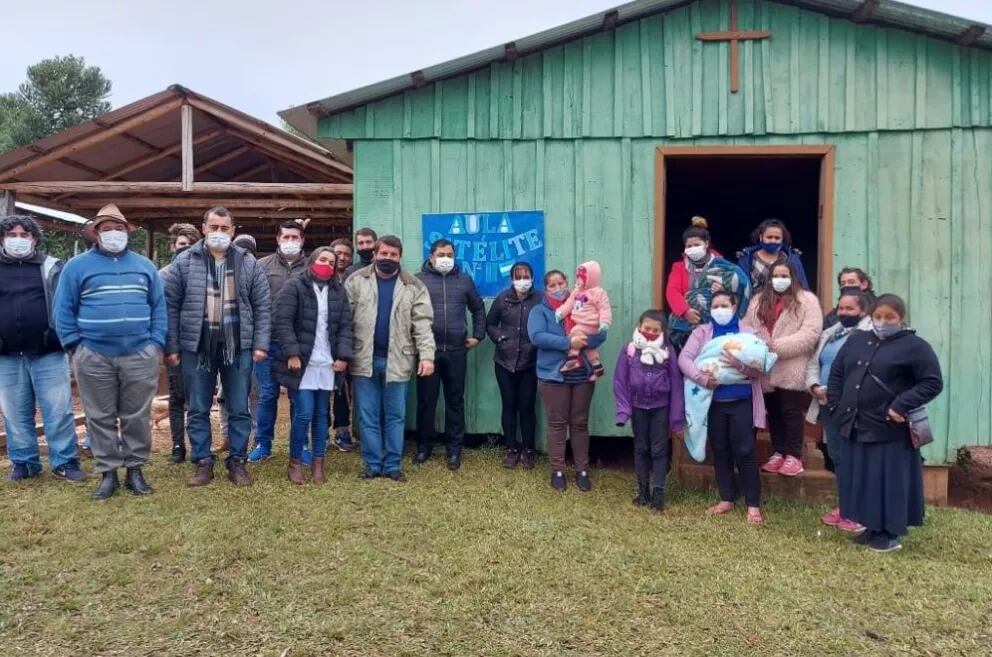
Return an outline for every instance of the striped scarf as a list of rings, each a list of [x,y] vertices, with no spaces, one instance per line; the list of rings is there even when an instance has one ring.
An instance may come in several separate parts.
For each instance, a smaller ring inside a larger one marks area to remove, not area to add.
[[[237,292],[234,267],[227,267],[227,261],[218,262],[211,256],[207,257],[207,278],[205,312],[205,338],[202,342],[208,360],[213,359],[219,348],[223,346],[223,364],[229,366],[235,363],[240,351],[240,316],[237,299]]]

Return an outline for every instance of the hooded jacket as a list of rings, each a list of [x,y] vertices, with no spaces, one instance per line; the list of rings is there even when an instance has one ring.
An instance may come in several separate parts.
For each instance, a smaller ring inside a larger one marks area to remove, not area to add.
[[[53,303],[59,276],[63,267],[62,261],[43,254],[37,250],[29,257],[21,259],[10,257],[0,247],[0,308],[4,309],[0,317],[0,355],[26,354],[38,355],[59,351],[63,348],[54,329]]]
[[[605,289],[601,287],[602,278],[601,267],[597,261],[589,261],[579,265],[586,270],[587,278],[584,288],[580,290],[573,290],[565,302],[558,308],[556,315],[560,320],[570,316],[577,326],[585,326],[587,334],[598,333],[601,329],[608,328],[612,323],[612,311],[610,299]]]
[[[752,295],[756,295],[763,286],[760,282],[752,279],[752,263],[756,252],[762,248],[759,243],[746,248],[738,253],[738,265],[751,280]],[[809,290],[809,285],[799,250],[789,246],[783,246],[779,253],[780,258],[788,262],[796,272],[800,283],[804,289]]]
[[[466,349],[465,342],[469,334],[466,322],[466,311],[471,312],[472,326],[471,336],[480,341],[486,337],[486,323],[485,306],[477,291],[473,280],[456,265],[452,271],[447,274],[438,273],[427,259],[423,265],[421,271],[416,275],[427,287],[433,308],[434,318],[432,325],[437,351],[462,351]]]

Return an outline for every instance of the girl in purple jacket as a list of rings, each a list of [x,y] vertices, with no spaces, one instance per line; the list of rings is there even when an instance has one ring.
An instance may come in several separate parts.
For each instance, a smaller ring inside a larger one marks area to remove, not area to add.
[[[641,506],[648,505],[659,512],[664,509],[664,493],[670,458],[669,432],[681,430],[684,422],[683,383],[676,354],[664,333],[665,315],[659,310],[647,310],[641,316],[632,340],[620,353],[615,370],[613,386],[617,412],[616,421],[618,426],[623,426],[630,420],[633,429],[635,466],[638,482],[638,492],[633,504]]]

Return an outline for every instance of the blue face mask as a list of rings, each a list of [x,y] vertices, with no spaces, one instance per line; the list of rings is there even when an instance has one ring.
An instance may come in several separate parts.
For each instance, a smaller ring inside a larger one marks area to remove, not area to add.
[[[873,321],[873,329],[877,336],[882,339],[885,339],[898,333],[904,328],[899,324],[890,324]]]
[[[569,293],[568,288],[562,288],[557,290],[548,292],[549,296],[556,300],[561,301],[565,300]]]
[[[779,252],[783,246],[782,243],[776,242],[761,242],[761,248],[766,252],[772,254]]]

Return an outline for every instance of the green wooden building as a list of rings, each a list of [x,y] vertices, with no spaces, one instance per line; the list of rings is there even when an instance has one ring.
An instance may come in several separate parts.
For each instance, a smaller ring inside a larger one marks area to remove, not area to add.
[[[836,293],[835,272],[847,265],[863,267],[873,276],[876,290],[899,293],[908,300],[912,325],[935,346],[945,370],[946,389],[931,409],[939,440],[925,451],[930,464],[954,460],[957,447],[992,442],[992,27],[887,0],[698,0],[639,0],[611,11],[456,60],[283,112],[289,123],[354,156],[355,225],[399,235],[408,245],[404,266],[420,267],[423,213],[539,209],[545,211],[547,267],[571,271],[586,258],[600,261],[614,305],[614,326],[604,356],[611,363],[642,310],[661,304],[664,277],[680,250],[680,233],[694,213],[708,216],[716,247],[727,255],[748,244],[748,233],[763,216],[777,216],[789,223],[812,282],[828,306]],[[499,432],[499,398],[493,377],[491,344],[472,354],[467,408],[469,432]],[[597,389],[590,428],[595,435],[624,435],[615,425],[611,386],[606,380]]]

